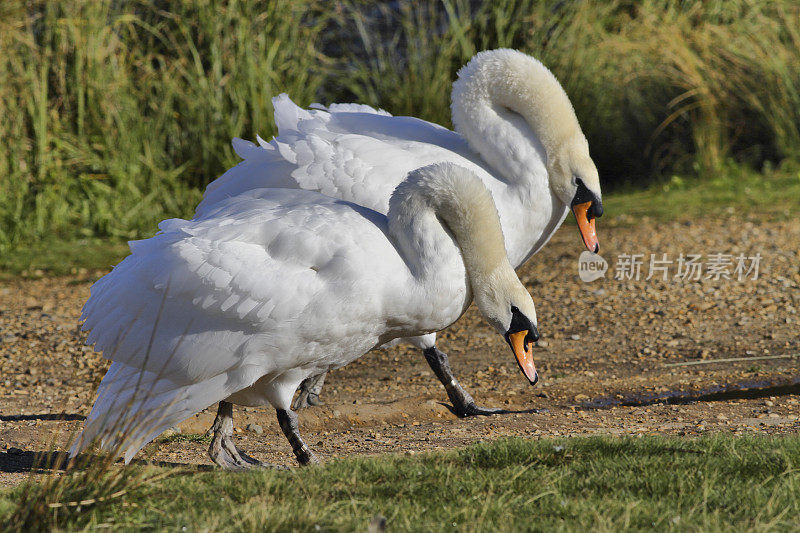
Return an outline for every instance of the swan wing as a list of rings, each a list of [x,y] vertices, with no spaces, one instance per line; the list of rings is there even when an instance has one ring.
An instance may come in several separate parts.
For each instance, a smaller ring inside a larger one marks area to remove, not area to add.
[[[284,93],[273,100],[279,135],[269,143],[259,138],[259,145],[239,139],[234,140],[234,147],[244,161],[208,186],[197,212],[200,216],[218,201],[254,188],[269,187],[298,188],[315,191],[364,206],[384,214],[388,211],[388,201],[393,190],[411,170],[436,162],[450,161],[471,169],[484,179],[493,179],[491,174],[461,136],[438,125],[411,117],[394,117],[385,112],[358,104],[335,104],[326,109],[319,106],[306,110],[295,105]]]
[[[314,103],[309,106],[310,109],[316,109],[333,113],[338,112],[346,112],[369,113],[387,116],[392,116],[390,113],[382,109],[377,109],[365,104],[353,103],[334,103],[327,106],[318,103]],[[278,96],[277,99],[288,98],[288,96],[284,93]]]
[[[132,254],[92,286],[90,297],[83,310],[84,329],[91,330],[87,341],[115,363],[105,378],[77,449],[121,425],[126,428],[139,417],[134,431],[125,431],[127,459],[162,430],[254,383],[263,376],[318,363],[320,356],[312,347],[322,345],[321,339],[346,343],[354,337],[375,344],[380,333],[371,317],[380,317],[380,296],[357,302],[353,294],[375,294],[383,284],[396,282],[398,269],[390,259],[397,256],[384,234],[385,217],[316,193],[297,190],[255,190],[220,202],[204,216],[189,221],[177,219],[163,221],[156,237],[130,243]],[[345,364],[334,355],[329,366]],[[111,438],[105,445],[120,444]]]

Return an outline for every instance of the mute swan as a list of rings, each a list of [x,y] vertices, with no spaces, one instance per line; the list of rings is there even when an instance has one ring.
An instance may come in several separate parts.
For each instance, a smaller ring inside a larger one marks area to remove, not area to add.
[[[388,217],[361,206],[304,190],[256,189],[222,201],[191,221],[175,219],[162,222],[156,237],[131,243],[131,254],[93,286],[83,310],[84,329],[92,330],[87,340],[114,362],[103,380],[84,429],[70,452],[76,454],[98,436],[105,448],[119,449],[127,461],[160,432],[219,401],[209,454],[216,463],[227,468],[244,468],[256,463],[232,443],[232,404],[274,406],[281,427],[301,465],[316,461],[313,452],[302,442],[290,404],[295,390],[305,378],[347,364],[373,348],[399,337],[418,336],[442,329],[458,319],[474,298],[485,319],[508,341],[525,376],[533,385],[538,379],[532,357],[532,345],[538,338],[534,303],[508,261],[496,208],[486,187],[471,171],[447,162],[415,169],[390,197]]]
[[[307,110],[295,106],[285,94],[273,99],[279,136],[268,143],[259,138],[260,146],[235,138],[234,149],[245,160],[209,185],[196,212],[203,213],[221,200],[256,187],[284,187],[314,190],[386,213],[392,191],[411,169],[439,161],[451,161],[474,171],[490,190],[498,209],[510,261],[517,268],[547,243],[572,207],[584,243],[593,253],[599,250],[594,221],[603,211],[598,174],[571,103],[553,74],[538,60],[515,50],[502,49],[478,53],[460,72],[452,90],[452,118],[456,132],[413,117],[396,117],[362,104],[339,104]],[[444,386],[459,416],[499,413],[504,410],[479,407],[452,374],[446,354],[436,349],[435,333],[406,340],[423,350],[426,359]],[[296,408],[315,402],[324,380],[324,374],[305,381],[295,404]]]

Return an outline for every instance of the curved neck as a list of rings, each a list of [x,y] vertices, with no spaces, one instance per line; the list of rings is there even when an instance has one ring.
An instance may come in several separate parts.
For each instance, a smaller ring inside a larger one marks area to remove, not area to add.
[[[470,146],[510,182],[526,182],[537,168],[548,168],[560,146],[580,132],[577,118],[565,92],[551,72],[538,61],[524,54],[511,50],[497,50],[478,53],[460,72],[453,86],[451,107],[453,123],[457,132],[465,137]]]
[[[491,196],[481,180],[470,171],[449,163],[442,163],[423,167],[412,172],[395,190],[390,199],[388,216],[389,230],[413,275],[429,294],[443,294],[466,289],[464,307],[469,303],[469,291],[491,291],[489,280],[515,275],[507,257],[503,236],[496,208]],[[462,276],[454,275],[454,270],[463,272]]]

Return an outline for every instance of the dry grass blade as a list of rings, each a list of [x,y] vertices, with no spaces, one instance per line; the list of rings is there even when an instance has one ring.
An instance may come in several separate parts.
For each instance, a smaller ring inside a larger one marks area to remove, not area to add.
[[[691,366],[719,363],[738,362],[745,362],[761,360],[786,359],[791,359],[800,357],[800,354],[785,354],[781,355],[759,356],[715,359],[702,360],[696,361],[690,361],[666,364],[663,366],[668,367]]]

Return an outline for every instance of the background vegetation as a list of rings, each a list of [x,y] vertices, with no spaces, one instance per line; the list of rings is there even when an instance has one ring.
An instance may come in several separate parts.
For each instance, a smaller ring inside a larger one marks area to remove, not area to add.
[[[800,142],[800,4],[790,0],[759,2],[748,0],[689,1],[659,0],[470,2],[466,0],[423,0],[419,2],[323,2],[319,0],[227,1],[143,0],[6,0],[0,8],[0,252],[44,240],[98,237],[134,238],[152,234],[159,219],[191,215],[205,185],[238,161],[230,147],[230,138],[274,135],[270,98],[285,90],[300,104],[354,100],[449,125],[449,89],[456,72],[477,50],[504,46],[518,48],[540,58],[562,81],[576,108],[607,188],[652,183],[653,177],[674,186],[687,177],[709,178],[742,164],[759,171],[799,159]],[[790,179],[800,181],[794,169]]]

